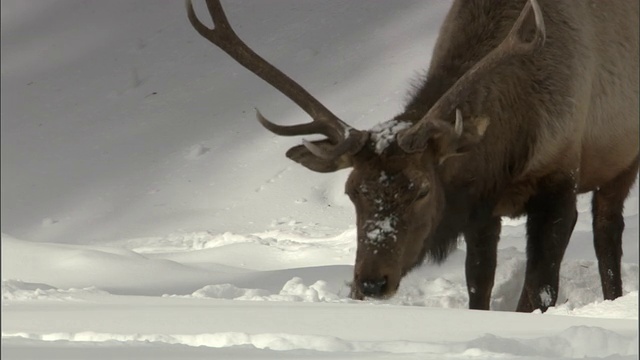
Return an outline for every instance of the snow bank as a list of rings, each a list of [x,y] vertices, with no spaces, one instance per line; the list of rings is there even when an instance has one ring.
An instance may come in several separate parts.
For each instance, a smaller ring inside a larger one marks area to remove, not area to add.
[[[325,238],[310,238],[303,234],[275,230],[259,234],[249,235],[184,233],[179,236],[169,236],[154,247],[151,239],[120,240],[110,246],[46,244],[21,241],[4,234],[2,238],[2,270],[4,278],[43,283],[59,289],[96,287],[112,294],[186,296],[202,298],[265,301],[347,302],[354,256],[354,229],[339,235]],[[558,306],[550,312],[567,315],[624,318],[638,318],[637,299],[639,271],[638,264],[623,262],[624,297],[613,302],[603,302],[596,261],[567,259],[562,263]],[[425,263],[407,275],[402,281],[396,295],[388,300],[366,300],[370,303],[466,309],[468,300],[464,271],[465,252],[462,244],[443,265]],[[524,252],[514,247],[500,248],[491,305],[492,310],[511,311],[515,309],[523,282],[526,259]]]
[[[569,302],[548,309],[547,313],[557,315],[583,316],[588,317],[631,319],[638,319],[638,291],[634,291],[614,300],[596,300],[591,303],[587,303],[581,306],[577,306]]]
[[[45,300],[55,300],[64,301],[66,300],[79,301],[88,295],[99,296],[104,296],[109,294],[95,287],[90,287],[79,289],[58,289],[50,285],[38,283],[29,283],[16,280],[2,280],[1,286],[1,290],[3,305],[8,305],[5,301]]]
[[[39,335],[23,333],[2,333],[3,338],[20,338],[45,341],[100,342],[112,341],[161,343],[211,347],[217,348],[239,346],[250,346],[260,349],[269,349],[278,351],[309,350],[324,352],[339,352],[409,354],[424,354],[428,356],[439,355],[445,357],[503,357],[518,356],[556,358],[576,358],[638,355],[637,338],[630,338],[602,328],[581,326],[571,328],[553,336],[529,339],[505,338],[489,334],[470,341],[445,344],[409,341],[351,341],[336,337],[274,333],[257,334],[239,333],[220,333],[187,335],[181,334],[115,334],[88,332],[74,333],[56,333]]]
[[[264,289],[249,289],[237,287],[231,284],[209,285],[202,288],[187,296],[165,295],[170,297],[222,299],[235,300],[260,301],[308,302],[355,302],[347,297],[349,291],[346,286],[340,289],[336,289],[325,281],[318,281],[308,286],[304,284],[303,279],[295,277],[285,283],[281,290],[276,294]]]

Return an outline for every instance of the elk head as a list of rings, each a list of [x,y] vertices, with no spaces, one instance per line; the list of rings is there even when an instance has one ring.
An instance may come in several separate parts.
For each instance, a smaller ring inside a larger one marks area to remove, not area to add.
[[[421,262],[429,249],[429,237],[438,225],[445,205],[445,194],[438,170],[447,158],[469,151],[481,140],[488,125],[488,118],[469,116],[466,121],[457,106],[469,95],[472,85],[487,76],[498,66],[515,54],[532,53],[544,43],[545,35],[541,12],[535,0],[527,3],[505,40],[471,68],[440,98],[422,119],[415,123],[394,119],[381,124],[367,131],[355,129],[339,119],[297,83],[251,50],[233,31],[218,0],[207,0],[206,4],[214,22],[214,29],[209,29],[196,17],[191,1],[186,0],[188,18],[197,32],[220,48],[245,67],[276,88],[302,108],[313,120],[308,123],[290,126],[276,125],[257,112],[257,119],[268,130],[278,135],[288,136],[320,134],[327,138],[304,143],[287,150],[286,156],[315,172],[330,172],[351,167],[352,171],[344,189],[355,206],[357,219],[357,250],[351,296],[360,300],[366,296],[384,298],[395,294],[401,279],[409,270]],[[520,33],[531,8],[533,8],[535,33],[531,41],[522,41]]]

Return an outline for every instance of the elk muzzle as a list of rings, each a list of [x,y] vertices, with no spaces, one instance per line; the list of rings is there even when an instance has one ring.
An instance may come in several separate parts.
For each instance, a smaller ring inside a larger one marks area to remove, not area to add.
[[[386,277],[382,278],[363,280],[358,284],[360,291],[364,296],[371,297],[380,297],[384,292],[386,288],[388,282]]]
[[[392,297],[396,292],[401,278],[399,268],[397,272],[393,267],[387,266],[383,263],[379,262],[375,257],[369,257],[361,258],[356,261],[356,265],[354,271],[354,279],[351,285],[351,298],[361,300],[366,297],[380,299],[384,299]]]

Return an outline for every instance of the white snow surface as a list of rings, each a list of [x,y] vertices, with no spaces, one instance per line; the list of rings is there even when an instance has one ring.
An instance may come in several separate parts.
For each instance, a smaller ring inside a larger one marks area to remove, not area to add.
[[[562,359],[575,358],[638,359],[638,186],[634,188],[626,204],[623,267],[624,296],[614,301],[603,301],[592,243],[589,195],[579,197],[580,215],[562,267],[558,305],[545,313],[515,314],[525,262],[524,219],[504,220],[491,311],[468,311],[464,275],[465,246],[461,243],[442,266],[426,263],[405,277],[396,296],[385,301],[353,301],[348,296],[355,255],[354,210],[342,190],[348,171],[317,175],[285,159],[284,152],[301,140],[274,136],[256,122],[254,106],[278,123],[290,124],[310,121],[300,109],[203,39],[189,26],[182,1],[6,0],[1,1],[1,93],[2,359],[63,359],[201,359],[208,358],[269,359]],[[353,127],[369,129],[400,112],[410,83],[427,68],[437,31],[451,2],[401,1],[235,1],[222,2],[238,32],[256,51],[285,71]],[[204,22],[210,23],[204,4],[195,5]],[[381,137],[380,146],[387,146],[389,137]]]

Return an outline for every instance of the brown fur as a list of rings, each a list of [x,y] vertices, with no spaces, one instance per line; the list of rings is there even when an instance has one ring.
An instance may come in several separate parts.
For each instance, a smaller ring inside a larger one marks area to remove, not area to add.
[[[500,201],[506,205],[495,212],[500,215],[521,215],[524,202],[535,190],[537,181],[555,172],[575,173],[580,192],[591,191],[610,180],[632,163],[638,151],[638,1],[621,0],[608,2],[605,10],[599,1],[540,1],[547,29],[547,40],[541,53],[525,58],[515,58],[481,84],[477,84],[473,95],[460,105],[466,117],[482,115],[491,118],[491,124],[481,145],[466,156],[449,163],[443,171],[453,178],[460,173],[477,175],[473,186],[487,195],[501,190],[506,196]],[[443,26],[426,81],[399,118],[415,120],[423,115],[445,89],[501,40],[510,28],[512,19],[523,5],[523,1],[504,0],[456,1]]]

